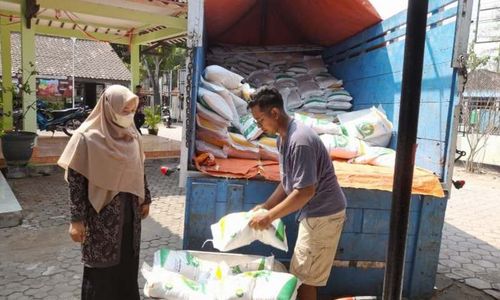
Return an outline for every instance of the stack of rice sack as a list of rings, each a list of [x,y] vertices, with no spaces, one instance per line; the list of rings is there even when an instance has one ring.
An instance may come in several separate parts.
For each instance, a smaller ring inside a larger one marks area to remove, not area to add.
[[[249,99],[252,90],[248,85],[242,84],[243,77],[217,65],[212,65],[207,67],[201,80],[201,85],[198,92],[196,122],[197,126],[196,135],[196,151],[201,152],[208,152],[219,158],[225,158],[229,157],[251,159],[278,160],[278,153],[276,149],[276,138],[262,136],[262,130],[258,127],[256,122],[247,108],[247,103],[245,99]]]
[[[235,53],[220,53],[208,56],[208,62],[220,64],[207,66],[202,79],[197,106],[197,133],[196,149],[200,152],[209,152],[220,158],[232,157],[236,158],[278,160],[278,151],[276,145],[276,138],[263,135],[247,108],[247,101],[254,89],[264,85],[275,86],[282,95],[288,112],[297,120],[312,127],[319,135],[330,153],[332,159],[343,159],[355,163],[393,166],[395,154],[393,150],[387,148],[392,135],[392,124],[387,118],[384,111],[374,107],[350,113],[352,97],[342,86],[342,82],[329,74],[320,56],[306,56],[295,53],[258,53],[254,55]]]
[[[340,134],[323,134],[319,136],[329,151],[332,159],[339,158],[348,160],[352,163],[366,164],[382,166],[393,166],[395,158],[395,151],[384,147],[388,147],[392,134],[393,125],[387,118],[384,111],[380,108],[371,107],[371,108],[346,113],[338,116],[340,130]]]
[[[335,116],[351,109],[352,96],[343,87],[343,82],[329,74],[321,56],[307,56],[297,53],[257,53],[252,55],[243,53],[219,52],[208,55],[208,62],[220,65],[245,78],[245,82],[256,88],[266,85],[276,87],[282,95],[288,112],[305,112],[317,114],[326,114]]]
[[[181,300],[202,299],[227,300],[232,299],[265,300],[272,299],[295,300],[297,295],[297,290],[301,283],[295,276],[291,274],[273,271],[274,257],[262,257],[253,261],[239,262],[229,265],[223,261],[218,262],[201,259],[189,251],[175,250],[163,248],[154,253],[154,262],[152,268],[146,265],[142,266],[142,273],[146,280],[144,294],[148,297],[159,299],[177,299]]]
[[[384,111],[380,108],[371,107],[370,108],[343,114],[335,118],[326,116],[319,118],[317,116],[300,113],[295,113],[294,119],[312,128],[317,133],[329,152],[332,160],[339,159],[347,160],[352,163],[376,165],[381,166],[394,166],[395,151],[386,147],[388,146],[392,135],[392,124],[387,118]],[[339,123],[334,123],[336,118]]]

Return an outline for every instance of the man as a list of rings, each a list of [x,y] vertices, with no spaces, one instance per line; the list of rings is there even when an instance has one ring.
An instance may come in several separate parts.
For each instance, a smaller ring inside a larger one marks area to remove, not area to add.
[[[269,227],[272,221],[297,211],[297,219],[299,226],[297,241],[290,265],[290,272],[299,278],[303,283],[299,290],[298,295],[301,300],[317,299],[317,287],[325,286],[329,277],[345,218],[346,199],[338,183],[328,151],[316,133],[310,128],[297,122],[288,116],[284,109],[283,100],[278,90],[264,87],[256,92],[249,104],[252,114],[260,128],[267,134],[278,134],[279,159],[281,182],[267,201],[253,209],[263,208],[269,210],[264,214],[259,214],[250,221],[250,227],[261,230]]]
[[[139,99],[139,103],[136,112],[134,116],[134,122],[137,129],[142,136],[141,128],[145,122],[144,105],[145,105],[147,101],[146,97],[142,92],[142,86],[140,85],[136,85],[135,90],[136,88],[136,95],[137,95]]]

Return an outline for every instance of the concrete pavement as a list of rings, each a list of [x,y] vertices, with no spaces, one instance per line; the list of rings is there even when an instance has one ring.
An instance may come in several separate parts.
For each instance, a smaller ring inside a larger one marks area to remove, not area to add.
[[[457,280],[477,289],[481,290],[495,298],[500,300],[500,174],[496,173],[482,174],[466,174],[463,168],[457,166],[454,173],[454,178],[467,180],[465,186],[460,190],[453,189],[447,208],[443,233],[438,272],[449,278]]]
[[[68,225],[68,190],[61,170],[50,175],[8,181],[22,206],[24,217],[23,224],[17,227],[0,229],[0,299],[79,299],[82,271],[79,246],[71,241],[67,233]],[[441,251],[436,293],[431,299],[499,299],[498,293],[500,278],[499,268],[500,236],[498,215],[500,203],[498,196],[499,180],[498,175],[475,175],[463,174],[458,168],[454,178],[466,178],[467,185],[460,191],[454,190],[448,204]],[[146,172],[154,200],[151,209],[151,217],[144,221],[141,249],[141,262],[152,262],[154,251],[162,245],[177,249],[181,248],[184,213],[184,190],[178,187],[178,173],[166,178],[158,172],[161,165],[177,166],[178,161],[153,160],[146,163]],[[138,279],[141,287],[145,284],[141,274]],[[175,129],[165,134],[177,134],[181,129]]]

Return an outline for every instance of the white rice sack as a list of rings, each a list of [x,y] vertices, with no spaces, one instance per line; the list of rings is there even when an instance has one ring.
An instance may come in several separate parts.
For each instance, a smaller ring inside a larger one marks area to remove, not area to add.
[[[143,267],[142,269],[142,273],[146,281],[144,288],[144,293],[146,297],[165,299],[188,300],[195,300],[202,299],[215,300],[220,298],[215,294],[219,289],[219,281],[211,280],[206,284],[194,281],[178,273],[173,272],[160,268],[149,270]]]
[[[323,73],[328,71],[321,57],[315,57],[317,58],[310,59],[305,61],[304,63],[307,69],[309,74],[318,74]]]
[[[342,101],[330,101],[332,102],[328,102],[326,106],[328,108],[326,109],[337,110],[348,110],[352,108],[352,104],[350,102]]]
[[[239,117],[240,118],[245,115],[248,114],[248,102],[247,102],[241,98],[234,94],[230,92],[231,97],[237,113]]]
[[[303,108],[306,109],[310,109],[325,110],[327,107],[327,102],[321,97],[315,96],[311,96],[304,100],[304,103]]]
[[[258,70],[253,72],[248,76],[247,81],[248,82],[254,86],[259,87],[264,85],[268,85],[273,83],[275,79],[275,75],[269,70],[263,69],[265,70]]]
[[[265,269],[266,270],[249,271],[225,277],[221,280],[210,279],[203,283],[198,282],[180,274],[175,272],[169,271],[163,268],[156,268],[150,269],[144,266],[141,271],[146,280],[144,291],[146,297],[165,299],[190,300],[207,299],[227,300],[234,299],[257,300],[292,300],[296,299],[298,289],[301,283],[294,275],[288,273],[276,272]]]
[[[258,271],[265,271],[263,270],[271,271],[273,270],[274,260],[274,256],[262,256],[261,258],[246,263],[234,264],[228,266],[230,275],[237,275],[245,272]]]
[[[288,69],[287,71],[290,72],[292,72],[296,74],[306,74],[308,71],[305,65],[304,64],[296,63],[297,64],[292,64]]]
[[[263,160],[279,161],[279,153],[273,152],[275,151],[270,151],[265,148],[260,148],[259,151],[260,159]]]
[[[265,136],[262,136],[258,141],[258,145],[262,148],[266,150],[268,152],[273,153],[274,156],[278,156],[279,155],[279,151],[277,147],[277,140],[278,139]]]
[[[219,147],[200,140],[196,140],[195,143],[196,149],[197,151],[206,153],[207,152],[212,154],[217,158],[227,158],[227,154]]]
[[[173,250],[166,248],[162,248],[154,253],[154,258],[153,269],[162,269],[180,274],[191,280],[201,283],[205,283],[209,280],[220,280],[230,271],[228,266],[224,264],[200,259],[193,255],[189,251],[181,250]]]
[[[331,88],[337,88],[342,87],[343,83],[343,81],[336,78],[327,73],[322,73],[315,76],[315,79],[318,84],[322,89]]]
[[[230,144],[228,135],[226,134],[222,134],[209,130],[208,130],[201,127],[196,129],[196,138],[197,140],[201,140],[209,144],[215,145],[222,148],[224,145],[228,145]]]
[[[303,106],[303,101],[300,96],[298,90],[295,88],[291,88],[286,101],[286,106],[287,110],[294,110],[298,109]]]
[[[303,82],[299,82],[298,89],[299,87],[299,93],[302,99],[306,99],[310,97],[317,96],[322,96],[323,92],[315,81],[304,81]]]
[[[363,140],[372,146],[376,146],[385,147],[389,144],[392,134],[393,125],[382,111],[372,106],[371,108],[347,113],[338,116],[340,122],[346,129],[349,135],[349,136],[356,137]]]
[[[274,220],[269,228],[265,230],[257,230],[253,229],[248,225],[254,215],[265,213],[265,210],[261,209],[262,210],[255,211],[231,213],[223,217],[216,223],[210,226],[213,238],[213,247],[221,251],[230,251],[250,244],[254,241],[258,240],[263,243],[284,251],[288,251],[288,247],[284,222],[280,219]]]
[[[202,76],[200,79],[201,87],[202,87],[210,91],[215,93],[219,93],[223,91],[227,91],[228,90],[224,87],[215,83],[213,83],[204,79]]]
[[[198,93],[198,100],[201,104],[215,112],[225,119],[231,121],[233,120],[233,113],[231,109],[224,99],[219,95],[206,89],[200,87]]]
[[[306,113],[313,115],[323,115],[327,113],[329,111],[324,108],[301,108],[301,109],[297,111],[301,112]]]
[[[328,110],[324,112],[327,116],[331,116],[337,119],[338,116],[342,114],[347,113],[346,111],[340,111]],[[347,132],[345,132],[344,135],[347,135]]]
[[[227,105],[230,109],[232,113],[232,115],[231,122],[233,126],[239,129],[240,124],[239,123],[239,117],[232,95],[232,93],[230,92],[225,88],[209,82],[202,79],[201,77],[201,83],[202,87],[208,90],[217,94],[223,98]]]
[[[260,159],[260,155],[259,151],[255,152],[247,150],[243,150],[237,149],[231,146],[225,145],[224,144],[223,149],[224,153],[229,157],[253,160],[258,160]]]
[[[285,60],[274,60],[269,64],[269,68],[272,69],[280,69],[285,67],[287,63],[287,61]]]
[[[234,148],[243,151],[249,151],[257,153],[259,150],[257,143],[255,142],[248,141],[243,135],[232,132],[228,134],[230,142],[230,145]]]
[[[240,89],[239,88],[240,94],[236,96],[238,96],[242,98],[247,101],[251,100],[251,96],[254,92],[255,94],[255,89],[250,87],[251,86],[247,83],[245,83],[245,85],[244,83]]]
[[[297,85],[297,80],[291,76],[286,74],[278,74],[276,77],[276,82],[275,80],[274,86],[278,89],[289,87],[296,87]]]
[[[298,74],[300,75],[296,75],[294,78],[297,82],[298,85],[304,82],[314,81],[314,75],[306,74]]]
[[[252,300],[295,300],[297,296],[297,291],[301,283],[293,274],[268,271],[254,271],[252,272],[247,272],[234,276],[229,277],[220,283],[222,287],[218,295],[218,299],[225,300],[233,299]]]
[[[264,137],[259,138],[258,143],[260,147],[259,154],[260,152],[260,157],[262,160],[266,160],[279,161],[279,151],[276,144],[276,138]]]
[[[353,137],[349,137],[341,135],[336,135],[324,134],[319,136],[320,138],[330,154],[330,158],[351,159],[361,155],[365,153],[366,146],[364,142],[358,139]]]
[[[348,102],[352,100],[353,99],[349,92],[343,89],[338,89],[334,90],[329,90],[325,92],[325,97],[326,97],[328,101],[337,101],[335,102],[343,101]]]
[[[394,154],[388,154],[379,156],[374,159],[371,163],[371,165],[377,166],[392,167],[392,169],[395,165],[396,153],[392,153]]]
[[[379,166],[394,167],[395,163],[395,157],[396,153],[393,149],[381,147],[367,147],[366,153],[362,155],[351,160],[350,162],[358,164],[366,164],[370,165]]]
[[[322,134],[341,135],[342,133],[342,127],[337,124],[333,123],[333,117],[321,118],[314,118],[314,117],[299,113],[294,113],[294,119],[303,124],[310,127],[318,134]]]
[[[288,98],[291,92],[291,89],[287,87],[279,89],[279,91],[282,97],[284,106],[286,109],[288,106]]]
[[[229,127],[231,123],[227,120],[220,116],[216,113],[205,107],[199,103],[196,103],[197,110],[197,114],[198,114],[204,118],[211,121],[215,125],[219,127]]]
[[[247,140],[252,141],[260,137],[263,133],[262,129],[258,126],[256,121],[251,114],[248,114],[241,117],[240,116],[241,131],[243,135]]]
[[[241,81],[245,78],[228,70],[220,66],[216,65],[212,65],[205,68],[204,78],[209,81],[221,85],[230,90],[239,88],[242,84]]]
[[[214,132],[218,134],[225,135],[227,135],[228,131],[227,132],[227,127],[219,126],[221,125],[216,125],[216,123],[212,122],[208,119],[204,118],[199,114],[197,114],[196,117],[196,122],[197,126]]]

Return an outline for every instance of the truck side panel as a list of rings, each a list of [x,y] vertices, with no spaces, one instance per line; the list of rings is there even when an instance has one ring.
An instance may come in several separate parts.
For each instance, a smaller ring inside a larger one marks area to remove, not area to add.
[[[354,110],[381,105],[394,125],[396,132],[398,124],[404,50],[404,42],[406,13],[401,13],[325,51],[324,56],[333,75],[343,80],[345,88],[353,95]],[[447,155],[446,148],[449,138],[448,134],[451,124],[449,116],[450,112],[450,105],[454,104],[456,75],[452,65],[458,5],[456,1],[431,1],[430,5],[426,40],[418,134],[417,165],[429,169],[441,177],[444,175],[444,167]],[[395,147],[397,139],[393,138],[391,145]]]
[[[347,217],[337,251],[336,260],[328,285],[320,291],[324,294],[339,295],[363,292],[363,294],[376,295],[381,293],[388,239],[391,202],[391,192],[347,188],[343,190],[348,198]],[[187,182],[185,219],[183,248],[193,250],[216,251],[209,242],[203,246],[204,242],[211,237],[210,225],[216,222],[225,214],[249,209],[262,202],[275,190],[276,183],[253,180],[231,180],[207,177],[189,177]],[[412,296],[420,296],[431,292],[434,285],[446,200],[414,195],[411,200],[410,217],[406,254],[406,275],[404,281],[404,294]],[[293,214],[284,218],[288,240],[289,252],[284,252],[270,247],[259,242],[255,242],[232,252],[238,253],[264,255],[273,255],[282,262],[289,263],[294,248],[298,227]],[[362,290],[353,288],[356,284]]]

